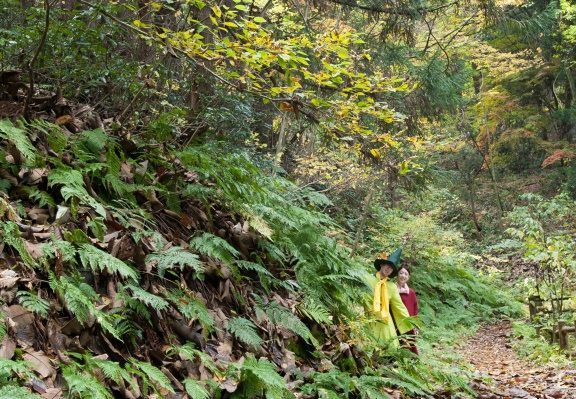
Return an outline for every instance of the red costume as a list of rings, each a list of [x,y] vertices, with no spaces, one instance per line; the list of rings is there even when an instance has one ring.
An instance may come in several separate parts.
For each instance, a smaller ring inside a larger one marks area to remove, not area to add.
[[[418,303],[416,295],[413,289],[409,288],[407,293],[399,286],[399,291],[402,301],[406,307],[410,316],[414,316],[418,315]],[[418,355],[418,350],[415,344],[414,336],[406,339],[406,344],[408,349],[414,353]],[[415,331],[411,330],[405,334],[415,336]]]

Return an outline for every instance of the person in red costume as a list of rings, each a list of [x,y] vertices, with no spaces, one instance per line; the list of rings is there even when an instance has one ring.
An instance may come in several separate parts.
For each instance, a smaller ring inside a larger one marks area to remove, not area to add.
[[[410,277],[410,274],[406,268],[402,267],[398,271],[397,283],[398,291],[402,300],[408,311],[410,316],[418,316],[418,301],[414,290],[407,285]],[[415,343],[415,336],[419,333],[416,329],[406,332],[407,337],[403,339],[405,347],[417,355],[418,355],[418,349]]]

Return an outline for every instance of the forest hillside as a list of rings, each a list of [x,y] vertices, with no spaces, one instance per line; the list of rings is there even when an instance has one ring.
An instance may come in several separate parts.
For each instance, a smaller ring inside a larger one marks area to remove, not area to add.
[[[180,398],[537,398],[576,399],[573,364],[576,318],[576,262],[574,255],[576,176],[574,140],[576,133],[576,7],[568,1],[423,1],[386,2],[335,0],[234,0],[2,1],[0,8],[0,398]],[[384,344],[374,336],[374,263],[399,249],[418,298],[419,314],[406,320],[416,334],[417,356],[393,339]],[[506,363],[518,368],[500,385],[481,373]],[[549,384],[540,388],[524,375],[530,364],[546,367]],[[500,344],[508,357],[493,360]]]

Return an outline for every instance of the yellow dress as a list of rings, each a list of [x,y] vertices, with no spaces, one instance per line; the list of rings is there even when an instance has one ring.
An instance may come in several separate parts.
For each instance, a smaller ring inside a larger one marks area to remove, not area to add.
[[[407,319],[410,317],[408,311],[402,301],[395,283],[387,279],[386,283],[389,305],[389,311],[394,320],[390,317],[384,318],[382,314],[373,310],[377,320],[371,324],[371,333],[378,344],[384,345],[388,345],[393,348],[399,347],[399,342],[397,336],[396,327],[401,334],[410,331],[413,327]],[[380,280],[374,275],[370,280],[370,284],[374,293],[376,287]]]

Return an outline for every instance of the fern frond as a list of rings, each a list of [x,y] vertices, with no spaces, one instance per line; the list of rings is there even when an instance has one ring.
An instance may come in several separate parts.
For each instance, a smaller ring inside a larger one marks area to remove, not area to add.
[[[2,341],[6,335],[8,330],[6,323],[6,319],[5,314],[0,308],[0,341]]]
[[[38,130],[44,134],[49,146],[54,152],[59,153],[66,148],[68,142],[68,138],[60,127],[45,120],[41,119],[36,119],[30,122],[30,127]]]
[[[33,377],[33,373],[29,368],[27,363],[23,361],[17,361],[8,359],[0,358],[0,376],[6,375],[4,376],[18,375],[28,377]]]
[[[238,251],[225,240],[212,234],[205,232],[200,236],[193,239],[190,243],[191,247],[205,255],[222,261],[228,264],[232,263],[236,257],[240,255],[239,251]]]
[[[213,359],[206,353],[197,349],[195,349],[193,344],[188,343],[178,347],[172,347],[169,351],[169,353],[176,353],[184,359],[194,361],[197,357],[202,365],[215,375],[221,375],[221,373]]]
[[[161,311],[167,308],[169,304],[166,300],[156,295],[150,293],[143,289],[138,286],[132,285],[125,286],[132,291],[132,297],[148,305],[154,309],[154,310]]]
[[[43,208],[47,206],[56,207],[55,201],[51,195],[44,191],[39,190],[36,186],[31,186],[29,187],[24,187],[24,189],[28,195],[30,199],[36,201],[39,207]]]
[[[42,248],[43,256],[49,259],[54,259],[58,255],[61,259],[63,263],[69,264],[73,266],[76,265],[76,256],[77,252],[73,244],[67,241],[53,239],[50,243],[50,245],[44,245]]]
[[[41,397],[33,393],[26,388],[14,386],[5,386],[0,389],[0,399],[41,399]]]
[[[130,364],[134,369],[143,379],[145,384],[151,383],[156,388],[162,388],[172,393],[175,393],[171,383],[169,379],[161,370],[149,363],[136,360],[137,359],[130,359]]]
[[[94,297],[86,294],[84,290],[80,288],[80,286],[74,283],[67,277],[63,276],[58,279],[53,275],[51,275],[49,281],[51,287],[56,293],[62,297],[67,308],[77,318],[78,322],[82,324],[86,323],[93,314],[95,310],[95,307],[93,303]]]
[[[48,176],[48,186],[61,185],[60,193],[66,202],[71,198],[77,198],[82,203],[91,206],[101,216],[105,218],[106,216],[106,211],[102,204],[101,204],[87,192],[84,186],[84,179],[82,173],[79,171],[66,166],[60,166],[49,171]]]
[[[18,291],[17,294],[18,299],[21,305],[28,310],[37,314],[43,317],[47,317],[50,306],[49,302],[41,298],[36,294],[26,291]]]
[[[258,272],[256,273],[261,274],[274,278],[274,277],[270,271],[260,264],[253,262],[241,260],[238,260],[234,263],[241,269],[248,270]]]
[[[340,399],[341,395],[332,390],[331,390],[324,388],[320,388],[318,389],[319,399]]]
[[[79,189],[84,189],[84,182],[83,177],[81,172],[66,166],[61,166],[50,170],[48,174],[48,187],[52,187],[55,185],[61,185],[67,187],[75,187]]]
[[[24,159],[26,165],[32,165],[36,157],[36,150],[28,137],[26,130],[16,126],[8,119],[0,120],[0,137],[11,142],[22,156]]]
[[[177,307],[180,313],[192,321],[198,320],[206,330],[211,331],[214,327],[214,319],[202,301],[187,294],[180,290],[173,290],[169,292],[168,297]]]
[[[247,376],[244,374],[251,374],[250,377],[257,379],[262,385],[263,390],[267,391],[272,388],[280,389],[282,391],[288,390],[286,381],[278,373],[274,364],[264,358],[257,359],[252,355],[248,355],[241,368],[244,380]]]
[[[106,386],[94,376],[86,372],[82,371],[81,367],[77,365],[63,367],[62,375],[68,387],[68,393],[73,397],[81,399],[113,399],[113,396]]]
[[[389,368],[383,368],[382,372],[385,377],[384,379],[384,383],[386,386],[403,388],[411,395],[418,395],[425,396],[431,393],[428,388],[425,381],[420,381],[401,369],[396,370]]]
[[[72,142],[72,149],[77,157],[81,160],[87,161],[95,159],[104,149],[107,143],[112,140],[112,136],[107,135],[101,128],[89,131],[84,131],[73,136],[74,140]]]
[[[106,378],[120,385],[124,381],[131,384],[132,378],[128,372],[128,371],[121,367],[119,363],[108,360],[98,359],[91,358],[90,361],[91,365],[100,369]]]
[[[304,315],[310,319],[315,321],[320,324],[326,324],[330,325],[334,323],[332,323],[332,318],[329,311],[325,306],[320,303],[309,297],[306,298],[299,308],[299,309]]]
[[[189,396],[193,399],[207,399],[210,397],[210,393],[197,381],[187,378],[183,382],[185,389]]]
[[[78,253],[83,264],[95,271],[106,271],[111,274],[117,273],[119,275],[123,277],[137,282],[139,278],[138,272],[119,259],[89,244],[84,244],[79,247]]]
[[[265,309],[266,314],[275,325],[283,327],[291,331],[302,338],[306,341],[311,343],[316,346],[319,344],[311,333],[307,326],[296,316],[290,311],[273,300]]]
[[[121,316],[117,314],[110,314],[100,310],[96,308],[93,312],[96,318],[96,320],[102,329],[106,332],[110,334],[120,341],[122,341],[122,337],[119,331],[116,327],[116,320],[121,319]]]
[[[255,347],[259,347],[262,342],[262,338],[257,334],[256,327],[252,321],[241,317],[236,317],[228,320],[228,330],[237,338],[241,341],[250,346]]]
[[[10,221],[6,222],[0,222],[0,236],[5,243],[9,245],[16,250],[26,265],[33,267],[36,265],[36,261],[32,257],[28,251],[26,245],[24,241],[21,237],[19,228],[17,224],[13,222]]]
[[[176,246],[177,247],[172,247],[165,251],[153,253],[146,257],[146,263],[149,264],[155,265],[158,270],[159,277],[164,277],[165,271],[177,268],[182,270],[186,267],[192,268],[194,270],[199,274],[204,273],[204,267],[198,256],[185,250],[184,248]]]
[[[114,205],[108,207],[113,214],[124,227],[131,229],[135,229],[149,234],[158,229],[151,215],[146,210],[139,207],[135,204],[124,198],[122,199],[117,199],[113,201]]]

